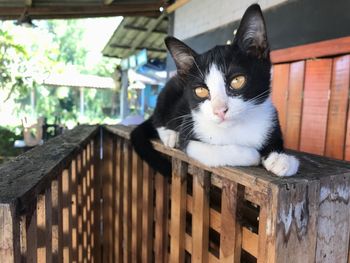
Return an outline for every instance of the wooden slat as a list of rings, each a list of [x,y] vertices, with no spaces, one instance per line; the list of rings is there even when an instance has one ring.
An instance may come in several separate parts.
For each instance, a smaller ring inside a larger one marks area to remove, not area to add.
[[[286,131],[287,101],[288,95],[289,73],[289,64],[279,64],[273,66],[272,92],[272,100],[278,112],[278,115],[281,127],[282,132],[284,135]]]
[[[209,234],[209,196],[210,180],[209,173],[203,170],[198,169],[193,175],[193,203],[192,226],[192,262],[208,262],[208,256]]]
[[[30,262],[37,262],[37,215],[36,204],[35,204],[31,212],[27,214],[27,241],[26,239],[27,245],[27,261]]]
[[[52,227],[53,223],[52,198],[52,194],[51,187],[50,187],[46,189],[45,194],[45,209],[46,229],[45,233],[46,239],[46,262],[52,262],[52,252],[53,254],[52,247]]]
[[[258,256],[258,235],[254,233],[247,229],[248,228],[243,227],[242,230],[242,249],[244,250],[253,256],[257,258]]]
[[[0,224],[1,228],[0,229],[0,259],[5,263],[16,262],[20,262],[20,257],[19,242],[20,240],[19,223],[18,221],[18,226],[15,226],[16,222],[14,216],[13,210],[9,204],[0,204]],[[18,233],[15,233],[14,229],[18,228]],[[18,248],[16,252],[16,242]]]
[[[221,203],[221,217],[220,252],[220,262],[239,262],[241,254],[240,248],[241,244],[240,236],[241,238],[241,229],[237,221],[236,212],[237,214],[237,202],[242,202],[238,195],[238,187],[236,183],[227,180],[223,180]]]
[[[326,134],[327,120],[329,96],[332,64],[332,59],[320,59],[322,60],[307,61],[306,66],[305,79],[304,96],[301,133],[300,150],[303,151],[322,155],[324,154]]]
[[[268,230],[267,225],[267,216],[268,210],[267,212],[266,204],[265,204],[261,206],[260,205],[259,219],[259,223],[258,242],[258,250],[257,263],[260,263],[267,262],[267,251],[266,240],[267,236],[266,231]]]
[[[142,216],[142,256],[143,262],[148,263],[152,263],[153,239],[153,225],[154,207],[153,203],[154,185],[154,172],[145,161],[143,164],[143,202],[142,209],[143,207]]]
[[[60,262],[59,259],[59,211],[58,213],[59,207],[59,197],[58,190],[59,192],[58,184],[58,180],[53,180],[51,183],[51,201],[52,207],[51,211],[52,215],[52,262]]]
[[[132,153],[132,216],[132,239],[131,243],[132,247],[132,257],[131,262],[137,263],[142,261],[141,253],[142,231],[142,178],[142,161],[134,150]]]
[[[78,262],[82,262],[83,260],[83,198],[82,173],[82,154],[80,153],[77,157],[77,203],[78,207],[77,214],[78,226],[77,224],[78,240]]]
[[[45,263],[46,261],[46,214],[45,199],[45,195],[38,195],[37,200],[36,210],[37,216],[37,262],[40,263]]]
[[[77,164],[75,159],[73,159],[71,165],[70,171],[71,171],[70,181],[69,181],[71,192],[71,205],[69,206],[70,212],[69,211],[70,216],[70,220],[69,218],[70,224],[70,245],[72,253],[71,254],[71,258],[73,262],[77,262],[78,260],[78,252],[77,225],[78,220],[77,213],[77,194],[78,190],[77,183]]]
[[[70,262],[69,253],[70,236],[69,233],[69,199],[68,201],[69,193],[69,171],[70,170],[66,169],[62,172],[62,207],[61,205],[62,213],[61,212],[62,220],[62,231],[63,237],[62,235],[63,254],[63,262]]]
[[[87,159],[86,161],[87,153],[86,148],[84,148],[82,154],[82,160],[83,164],[82,169],[82,206],[83,220],[82,224],[83,250],[83,260],[86,261],[87,259],[87,248],[88,244],[87,237],[87,168]]]
[[[124,176],[123,203],[123,237],[124,243],[123,252],[124,262],[131,262],[131,189],[131,168],[132,161],[131,148],[129,142],[125,141],[123,149],[124,159],[124,172],[123,176]]]
[[[116,262],[123,262],[123,205],[124,183],[124,179],[123,174],[124,170],[123,149],[123,140],[120,138],[118,138],[116,144],[116,160],[115,167],[116,165],[115,196],[115,202],[116,206],[114,228],[115,233],[114,235],[115,239],[114,248],[116,256]]]
[[[290,63],[290,72],[288,97],[287,108],[287,116],[286,131],[284,135],[285,147],[289,149],[297,150],[299,149],[300,139],[301,120],[302,110],[303,91],[304,83],[305,61],[298,61],[300,62]]]
[[[187,165],[183,162],[177,159],[173,159],[172,166],[172,173],[171,196],[171,210],[170,233],[171,237],[170,252],[170,262],[183,262],[185,253],[185,237],[186,215],[186,208],[187,184],[186,180],[187,172]]]
[[[90,144],[87,144],[86,148],[87,150],[87,168],[86,166],[87,174],[86,173],[87,181],[87,195],[86,199],[87,205],[86,203],[87,209],[87,261],[90,262],[91,262],[91,214],[91,166],[90,160],[91,158],[91,151]]]
[[[336,55],[350,53],[350,37],[343,37],[341,38],[333,39],[304,45],[300,45],[296,47],[287,48],[274,51],[271,52],[271,58],[273,64],[278,63],[296,61],[305,59],[334,56]]]
[[[167,251],[166,236],[167,235],[166,231],[167,227],[166,228],[167,220],[167,192],[168,190],[166,178],[160,174],[156,172],[155,179],[156,199],[155,210],[154,215],[155,213],[155,239],[154,246],[155,262],[165,262],[165,255]]]
[[[334,59],[333,64],[332,76],[331,91],[328,116],[327,133],[325,156],[334,157],[334,158],[343,159],[344,155],[344,151],[345,133],[347,116],[348,104],[349,87],[350,83],[349,81],[350,71],[350,55],[339,57]]]
[[[103,147],[103,176],[102,180],[103,192],[103,242],[103,262],[113,262],[113,249],[112,244],[113,240],[112,239],[113,235],[112,231],[113,205],[113,165],[112,161],[113,155],[113,141],[112,137],[106,134],[104,138]]]
[[[57,182],[58,180],[57,189],[57,198],[58,202],[57,206],[58,220],[58,260],[60,262],[63,262],[63,222],[62,209],[63,211],[62,202],[62,173],[58,175]]]
[[[100,240],[101,234],[101,210],[102,212],[101,205],[101,174],[100,169],[101,165],[100,156],[100,138],[101,134],[100,134],[94,138],[93,164],[94,169],[95,173],[94,180],[94,191],[95,195],[94,202],[94,232],[95,230],[94,239],[94,263],[101,263],[101,244]]]

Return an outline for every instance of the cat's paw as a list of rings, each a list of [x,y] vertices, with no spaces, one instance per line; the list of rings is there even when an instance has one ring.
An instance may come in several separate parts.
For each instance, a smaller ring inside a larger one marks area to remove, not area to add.
[[[161,140],[165,146],[167,146],[173,148],[177,145],[178,141],[178,132],[177,132],[173,130],[167,129],[163,127],[159,127],[161,128],[157,128],[157,131]]]
[[[265,168],[276,175],[282,177],[286,177],[291,176],[297,173],[299,167],[299,163],[298,159],[293,156],[282,153],[273,152],[269,154],[269,156],[265,159],[263,159],[262,163]]]

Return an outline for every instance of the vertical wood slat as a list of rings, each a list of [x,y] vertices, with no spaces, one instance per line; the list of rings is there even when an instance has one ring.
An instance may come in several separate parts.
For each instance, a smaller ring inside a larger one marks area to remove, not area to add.
[[[101,216],[101,183],[100,160],[100,137],[96,137],[94,140],[94,149],[93,164],[95,172],[94,181],[94,191],[95,195],[94,202],[94,232],[95,230],[94,239],[94,262],[99,263],[101,262],[101,256],[100,229],[102,217]]]
[[[153,239],[153,223],[154,207],[153,203],[154,185],[154,172],[145,161],[143,164],[143,202],[142,209],[143,207],[142,214],[142,256],[143,262],[148,263],[152,263]]]
[[[112,182],[113,172],[112,160],[113,152],[113,140],[111,136],[107,134],[104,135],[103,150],[103,177],[102,181],[103,191],[103,248],[103,262],[113,262],[112,232],[111,230],[112,222],[112,206],[113,202],[112,198],[113,188]]]
[[[348,109],[349,88],[350,84],[350,54],[345,56],[338,57],[333,60],[332,78],[331,87],[331,93],[329,105],[327,131],[326,146],[325,155],[334,158],[343,159],[344,155],[347,113]]]
[[[286,129],[287,103],[288,94],[289,72],[289,64],[278,64],[273,66],[272,92],[272,100],[277,110],[282,132],[284,134],[286,133]]]
[[[77,213],[78,206],[77,201],[78,186],[77,185],[77,166],[76,159],[73,159],[71,165],[70,172],[71,170],[71,175],[69,179],[69,180],[71,196],[70,202],[71,200],[71,204],[69,207],[70,211],[69,212],[70,217],[69,221],[70,227],[70,243],[71,253],[70,257],[73,263],[74,262],[78,262],[78,240],[77,233],[78,235],[77,226],[78,225],[77,220],[78,220]]]
[[[62,209],[63,211],[62,202],[62,177],[62,173],[58,175],[57,182],[58,180],[57,189],[57,197],[58,205],[57,203],[58,225],[58,262],[62,262],[64,261],[63,256],[63,224]]]
[[[196,167],[193,174],[193,202],[192,225],[192,258],[191,262],[208,262],[209,229],[209,198],[210,180],[209,173]]]
[[[324,155],[325,146],[327,123],[328,106],[331,78],[332,59],[322,59],[313,61],[309,60],[306,63],[303,109],[300,144],[300,150],[303,151],[321,155]]]
[[[116,162],[115,164],[116,168],[115,189],[115,205],[116,211],[115,209],[114,236],[115,239],[114,244],[114,249],[116,256],[116,262],[123,262],[123,198],[124,188],[123,173],[124,169],[123,150],[123,140],[120,138],[118,138],[116,144]]]
[[[131,205],[131,168],[132,160],[131,149],[130,145],[128,141],[124,141],[123,154],[124,152],[124,170],[123,177],[124,184],[123,195],[123,238],[124,250],[123,252],[124,262],[131,262]]]
[[[221,222],[220,245],[220,262],[240,262],[241,250],[241,228],[237,222],[237,216],[236,218],[238,204],[237,203],[243,201],[239,197],[238,191],[238,187],[237,183],[225,179],[222,182],[221,213]]]
[[[33,205],[35,206],[31,209],[31,213],[28,213],[26,217],[27,223],[26,222],[27,228],[27,241],[26,239],[27,245],[27,261],[30,262],[37,262],[37,213],[36,204]]]
[[[259,218],[259,223],[258,227],[259,231],[258,236],[258,254],[257,263],[262,263],[267,262],[267,248],[266,243],[267,233],[266,233],[268,229],[267,226],[267,213],[268,213],[266,204],[264,201],[264,205],[260,206]]]
[[[91,213],[91,149],[91,145],[89,142],[86,147],[87,151],[86,150],[87,156],[86,155],[87,165],[86,169],[87,185],[87,192],[86,196],[87,208],[87,262],[91,262]]]
[[[187,183],[186,179],[187,173],[187,165],[183,162],[178,159],[173,159],[172,164],[173,170],[172,174],[171,195],[171,210],[170,233],[171,237],[170,254],[170,262],[184,262],[185,250],[185,237],[186,215]]]
[[[87,158],[87,152],[86,148],[84,148],[82,154],[82,204],[82,210],[83,222],[82,226],[83,238],[83,260],[86,261],[87,257],[87,248],[88,244],[87,239],[87,171],[87,161],[86,156]]]
[[[59,185],[58,180],[53,180],[51,183],[51,201],[52,207],[51,205],[52,217],[52,262],[63,262],[58,260],[62,259],[60,258],[59,257],[59,236],[60,238],[59,231]]]
[[[0,204],[0,226],[2,226],[0,229],[0,258],[4,263],[17,262],[21,262],[21,254],[20,243],[21,237],[20,226],[20,222],[15,216],[14,209],[11,205],[7,204]]]
[[[166,225],[168,221],[167,218],[168,195],[167,194],[168,188],[167,179],[162,175],[156,172],[155,179],[156,199],[155,210],[154,215],[155,213],[155,235],[154,246],[155,262],[165,262],[165,259],[167,251],[167,243],[166,245],[167,236],[166,229],[167,229]]]
[[[37,262],[40,263],[45,263],[46,261],[46,214],[45,199],[45,195],[38,195],[37,200],[36,210],[37,218],[37,234],[36,232],[37,238]]]
[[[89,241],[90,257],[90,262],[94,262],[95,258],[94,248],[95,244],[95,232],[94,228],[95,222],[94,213],[95,205],[94,207],[95,197],[95,185],[94,181],[95,179],[94,160],[94,142],[92,139],[89,144],[90,149],[89,160],[90,179],[89,186],[89,238],[88,243]]]
[[[287,109],[287,114],[286,131],[284,135],[285,143],[285,147],[289,149],[298,150],[300,142],[300,130],[301,126],[302,106],[303,96],[305,65],[305,61],[298,61],[290,64],[290,73],[288,94]]]
[[[69,197],[69,182],[70,172],[68,169],[64,169],[61,176],[62,184],[62,195],[61,210],[62,210],[61,214],[62,220],[61,218],[62,224],[62,234],[63,234],[62,238],[63,244],[62,243],[63,249],[63,262],[67,262],[67,263],[71,261],[69,251],[70,244],[69,225],[69,202],[70,204]]]
[[[82,175],[82,153],[79,153],[77,157],[77,209],[77,226],[78,254],[78,262],[82,262],[83,260],[83,215],[82,217],[83,211],[83,196]]]
[[[132,255],[131,262],[137,263],[142,261],[141,255],[142,227],[142,168],[142,161],[134,150],[132,153],[132,215],[131,213],[132,221],[132,238],[131,242],[132,248]]]
[[[52,228],[53,222],[52,203],[52,192],[51,187],[48,187],[45,192],[45,209],[46,229],[45,233],[46,237],[46,262],[52,262]]]

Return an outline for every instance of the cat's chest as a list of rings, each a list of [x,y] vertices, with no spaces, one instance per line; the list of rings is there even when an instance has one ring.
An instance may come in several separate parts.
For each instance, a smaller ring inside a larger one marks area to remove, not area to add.
[[[256,116],[256,118],[249,119],[244,121],[237,122],[227,127],[221,127],[216,124],[209,122],[199,122],[194,124],[194,131],[196,135],[201,141],[212,144],[222,145],[235,144],[258,148],[262,147],[265,142],[270,131],[274,124],[271,118],[266,117],[261,119],[261,116]]]

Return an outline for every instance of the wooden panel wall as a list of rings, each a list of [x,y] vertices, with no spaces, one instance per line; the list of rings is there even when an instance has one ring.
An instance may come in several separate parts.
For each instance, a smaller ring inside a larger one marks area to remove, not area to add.
[[[350,136],[348,116],[349,105],[350,69],[350,55],[343,55],[335,57],[296,61],[289,63],[276,64],[273,66],[272,93],[272,99],[278,111],[286,148],[308,152],[320,155],[325,155],[333,158],[350,160]]]

